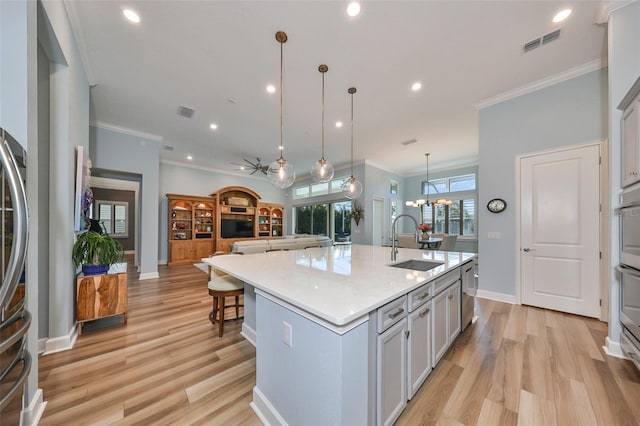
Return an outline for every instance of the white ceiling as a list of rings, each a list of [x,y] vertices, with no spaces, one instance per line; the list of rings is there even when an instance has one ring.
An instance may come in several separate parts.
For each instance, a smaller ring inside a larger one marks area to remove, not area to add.
[[[314,161],[320,157],[321,112],[321,75],[317,69],[322,62],[330,67],[325,76],[326,158],[336,166],[349,164],[349,86],[359,89],[354,98],[355,162],[366,160],[404,176],[420,173],[426,168],[424,152],[431,152],[430,165],[434,169],[478,162],[478,103],[583,65],[606,60],[606,26],[595,24],[601,12],[601,1],[366,1],[358,18],[346,16],[347,1],[204,1],[150,0],[104,1],[66,0],[91,84],[92,121],[160,136],[163,144],[174,147],[173,151],[161,150],[161,159],[229,171],[237,168],[229,163],[259,157],[267,164],[278,157],[279,131],[279,92],[272,96],[264,90],[268,83],[279,85],[280,44],[274,39],[277,30],[285,31],[290,39],[284,45],[284,157],[293,163],[299,176],[307,175]],[[562,27],[560,39],[524,54],[523,43]],[[573,13],[563,24],[552,24],[553,14],[567,6],[573,7]],[[134,8],[143,21],[135,26],[123,18],[122,8]],[[196,109],[192,120],[176,115],[179,104]],[[416,93],[409,88],[414,81],[422,81],[423,89]],[[404,147],[401,142],[416,138],[418,142]],[[346,123],[340,130],[334,126],[337,119]],[[208,128],[213,121],[220,127],[215,132]]]

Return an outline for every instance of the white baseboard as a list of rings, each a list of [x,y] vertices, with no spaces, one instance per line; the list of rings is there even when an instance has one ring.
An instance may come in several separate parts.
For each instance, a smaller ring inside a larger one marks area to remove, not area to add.
[[[478,289],[476,295],[478,297],[491,300],[512,304],[517,304],[516,296],[500,293],[483,290]]]
[[[275,426],[277,425],[284,426],[288,425],[285,421],[260,390],[255,386],[253,389],[253,401],[249,404],[257,416],[264,425]]]
[[[255,347],[257,346],[256,339],[256,334],[255,330],[250,327],[244,322],[243,322],[242,326],[242,330],[240,334]]]
[[[145,280],[159,278],[159,273],[157,272],[153,272],[149,273],[141,273],[139,277],[139,280]]]
[[[167,259],[162,259],[158,260],[158,265],[167,265],[168,261]]]
[[[43,391],[39,388],[36,392],[34,396],[27,407],[21,411],[21,415],[20,426],[37,426],[43,414],[47,404],[47,402],[43,400]]]
[[[59,337],[46,339],[43,355],[47,355],[51,354],[72,349],[78,336],[77,323],[73,328],[68,335]]]
[[[43,339],[38,339],[38,354],[42,354],[44,353],[46,348],[46,344],[47,338],[41,338]]]
[[[605,346],[603,346],[603,349],[607,355],[619,358],[628,359],[625,355],[622,349],[620,342],[616,342],[612,340],[607,336],[605,340]]]

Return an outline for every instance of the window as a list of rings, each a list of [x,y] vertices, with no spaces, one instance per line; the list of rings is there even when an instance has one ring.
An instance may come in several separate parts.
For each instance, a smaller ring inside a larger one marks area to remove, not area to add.
[[[316,196],[321,195],[328,194],[329,185],[328,181],[324,183],[318,183],[311,185],[311,196]]]
[[[325,235],[330,236],[336,242],[344,243],[350,241],[351,225],[351,201],[327,203],[294,207],[294,227],[295,233],[302,234]]]
[[[476,189],[476,178],[475,174],[470,174],[468,175],[464,175],[452,177],[436,179],[431,179],[429,182],[429,194],[440,194],[452,192],[475,191]],[[427,194],[427,183],[425,180],[422,184],[422,194]]]
[[[351,225],[351,201],[334,203],[331,205],[334,213],[334,238],[333,236],[334,243],[345,243],[350,241]]]
[[[128,238],[128,223],[127,219],[128,211],[128,202],[96,201],[98,216],[97,218],[101,224],[106,233],[113,237]]]
[[[310,197],[309,196],[310,190],[309,185],[305,186],[298,187],[294,189],[294,193],[293,195],[295,199],[306,198]]]
[[[466,237],[475,237],[475,211],[476,203],[474,198],[455,200],[449,205],[423,206],[422,214],[423,222],[431,224],[433,228],[433,233],[441,233],[454,234]]]
[[[295,227],[295,233],[302,234],[324,235],[328,235],[328,204],[318,204],[316,205],[311,205],[295,207],[295,216],[296,220]]]
[[[323,195],[336,193],[340,193],[343,182],[348,179],[347,175],[342,177],[334,178],[330,182],[320,183],[311,183],[294,188],[293,193],[293,199],[301,199]]]
[[[470,174],[434,179],[422,182],[422,194],[427,195],[427,183],[429,195],[435,198],[445,198],[453,200],[451,205],[422,206],[422,222],[431,224],[434,233],[443,233],[454,234],[464,237],[476,237],[475,229],[476,219],[476,174]]]

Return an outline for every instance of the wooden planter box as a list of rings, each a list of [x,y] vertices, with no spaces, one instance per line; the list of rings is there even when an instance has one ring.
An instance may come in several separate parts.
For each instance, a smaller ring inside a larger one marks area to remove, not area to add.
[[[127,273],[119,273],[117,274],[107,274],[87,276],[81,274],[77,277],[76,300],[76,309],[79,335],[82,331],[82,326],[84,322],[117,315],[124,315],[124,319],[125,325],[127,320],[128,299],[127,292]]]

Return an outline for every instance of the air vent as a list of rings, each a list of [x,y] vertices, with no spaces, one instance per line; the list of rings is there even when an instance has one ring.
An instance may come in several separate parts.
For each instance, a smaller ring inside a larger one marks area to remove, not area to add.
[[[163,149],[169,151],[173,151],[174,149],[174,147],[173,146],[165,145],[164,144]]]
[[[178,108],[177,113],[178,115],[191,119],[196,111],[192,108],[181,105]]]
[[[417,142],[417,139],[413,138],[415,139],[406,140],[408,141],[401,142],[401,144],[406,146]]]
[[[543,45],[556,40],[559,38],[561,29],[559,29],[547,34],[542,37],[542,43]]]
[[[561,30],[559,29],[542,36],[530,41],[524,44],[523,48],[525,53],[537,48],[543,45],[559,39],[560,34]]]
[[[541,38],[537,38],[524,44],[524,51],[525,53],[530,51],[540,46],[542,41]]]

